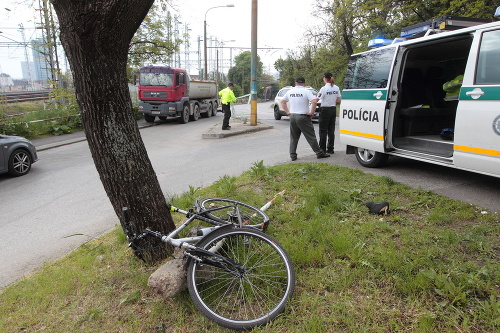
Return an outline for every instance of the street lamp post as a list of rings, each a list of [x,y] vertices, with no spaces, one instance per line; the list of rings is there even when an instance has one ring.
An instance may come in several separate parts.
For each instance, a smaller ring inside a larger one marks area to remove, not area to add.
[[[206,32],[207,24],[206,19],[208,11],[212,10],[210,9],[225,7],[234,7],[234,4],[229,4],[227,5],[221,6],[217,6],[209,8],[205,13],[204,22],[204,79],[208,79],[207,68],[207,30]]]

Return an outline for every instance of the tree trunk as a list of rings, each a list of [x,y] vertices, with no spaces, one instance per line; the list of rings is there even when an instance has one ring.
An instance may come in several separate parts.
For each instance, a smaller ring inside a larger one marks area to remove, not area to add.
[[[133,113],[126,72],[127,54],[130,41],[155,0],[93,0],[85,1],[63,0],[51,0],[58,17],[60,25],[61,41],[72,69],[77,100],[80,108],[81,117],[91,153],[102,183],[124,230],[130,234],[139,233],[146,227],[165,233],[175,228],[173,221],[143,142]],[[164,245],[154,249],[146,248],[146,257],[151,261],[162,259],[170,252]],[[122,207],[128,207],[128,216],[133,223],[129,229],[123,216]],[[149,245],[155,242],[149,241]]]

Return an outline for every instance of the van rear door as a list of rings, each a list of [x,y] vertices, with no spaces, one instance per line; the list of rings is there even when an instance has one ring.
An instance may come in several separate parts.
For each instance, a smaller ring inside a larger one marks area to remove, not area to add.
[[[458,167],[496,176],[500,176],[500,48],[499,44],[500,36],[500,30],[497,25],[496,29],[476,31],[470,53],[459,98],[454,134],[454,164]]]
[[[388,103],[389,94],[388,92],[397,46],[390,46],[351,56],[344,83],[339,121],[340,140],[343,144],[384,153],[385,131],[385,114]]]

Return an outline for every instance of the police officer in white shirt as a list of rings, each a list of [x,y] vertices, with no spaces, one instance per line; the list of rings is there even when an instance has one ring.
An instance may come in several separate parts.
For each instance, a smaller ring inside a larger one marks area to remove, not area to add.
[[[321,149],[329,154],[333,154],[334,152],[335,129],[336,115],[336,104],[341,103],[341,96],[339,87],[334,84],[334,79],[331,73],[327,72],[323,75],[323,80],[325,84],[320,90],[318,94],[318,100],[321,104],[319,120],[319,145]]]
[[[310,90],[305,88],[305,79],[302,77],[298,77],[296,81],[295,87],[289,90],[284,96],[281,102],[284,111],[290,118],[290,144],[289,151],[291,160],[294,161],[297,159],[297,155],[296,150],[301,133],[302,133],[317,156],[317,158],[325,158],[331,156],[325,153],[319,146],[316,137],[313,125],[311,119],[314,114],[316,108],[317,100]],[[290,109],[288,109],[287,102],[290,104]],[[311,102],[310,109],[309,108],[309,102]]]

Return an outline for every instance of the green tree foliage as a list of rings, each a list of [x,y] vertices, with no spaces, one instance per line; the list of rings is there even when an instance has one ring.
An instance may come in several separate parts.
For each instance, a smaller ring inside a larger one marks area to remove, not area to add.
[[[157,63],[170,64],[172,55],[178,50],[183,41],[182,39],[175,39],[173,32],[173,19],[166,7],[166,2],[157,4],[152,7],[131,41],[129,48],[128,66],[134,68],[140,67],[144,64],[150,64]]]
[[[242,94],[249,94],[251,87],[251,51],[244,51],[235,57],[234,62],[234,66],[230,68],[228,72],[228,76],[229,80],[242,89]],[[261,77],[263,72],[263,64],[260,60],[260,58],[257,54],[256,75],[258,81]],[[258,90],[260,90],[260,86]]]

